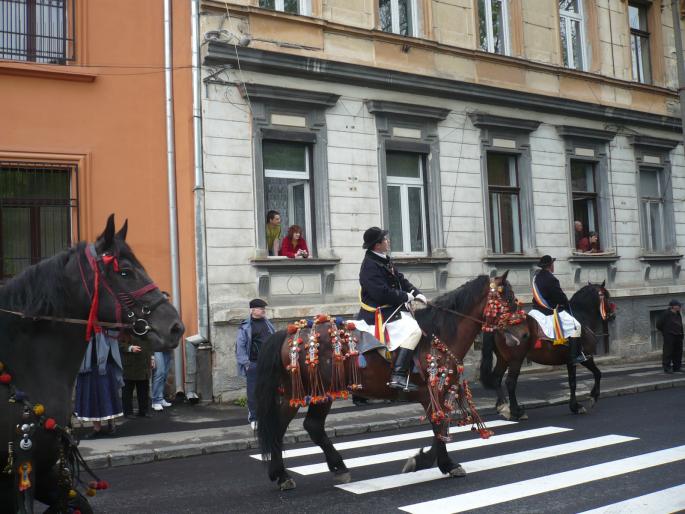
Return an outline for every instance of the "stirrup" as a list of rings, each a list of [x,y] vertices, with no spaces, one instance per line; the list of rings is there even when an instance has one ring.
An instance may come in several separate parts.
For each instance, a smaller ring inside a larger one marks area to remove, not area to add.
[[[582,363],[587,361],[588,360],[584,353],[582,351],[574,358],[573,359],[573,363],[576,364],[582,364]]]
[[[392,374],[390,380],[387,384],[387,386],[393,389],[404,390],[402,391],[409,392],[418,390],[417,386],[410,382],[410,376],[408,372],[406,377],[402,375],[398,375]]]

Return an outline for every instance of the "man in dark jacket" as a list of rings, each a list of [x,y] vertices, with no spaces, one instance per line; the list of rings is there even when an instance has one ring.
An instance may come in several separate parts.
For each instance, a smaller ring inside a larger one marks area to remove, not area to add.
[[[148,411],[149,397],[149,389],[150,371],[152,363],[152,353],[138,342],[132,338],[130,334],[123,334],[119,340],[119,347],[122,361],[124,385],[122,389],[122,402],[124,415],[128,418],[133,418],[133,412],[132,401],[134,388],[136,390],[138,406],[138,417],[149,417]]]
[[[372,227],[365,231],[363,248],[367,250],[360,269],[359,279],[361,287],[360,296],[361,307],[357,319],[362,320],[369,326],[374,328],[375,336],[386,343],[386,330],[388,338],[387,345],[391,351],[398,349],[389,385],[392,389],[415,390],[416,386],[409,382],[409,373],[413,352],[420,340],[422,333],[420,327],[407,308],[407,304],[415,299],[427,304],[426,297],[399,272],[395,268],[388,254],[390,250],[390,242],[387,231],[377,227]]]
[[[548,255],[544,255],[537,264],[540,268],[533,278],[533,302],[534,308],[547,316],[553,315],[555,307],[561,319],[563,313],[565,318],[573,318],[568,312],[570,309],[568,298],[561,288],[559,281],[554,275],[554,263],[555,259]],[[582,352],[580,343],[577,337],[569,337],[569,364],[585,362],[586,358]]]
[[[681,304],[678,300],[674,299],[669,302],[669,307],[659,318],[656,325],[657,329],[661,331],[663,336],[663,349],[662,360],[665,373],[682,372],[681,366],[682,362],[683,342],[683,324],[681,314]]]

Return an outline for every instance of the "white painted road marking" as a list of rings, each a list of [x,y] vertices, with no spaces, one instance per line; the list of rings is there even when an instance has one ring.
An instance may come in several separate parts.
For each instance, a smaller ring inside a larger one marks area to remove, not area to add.
[[[599,437],[524,451],[461,463],[463,467],[469,475],[471,473],[510,466],[598,448],[635,440],[638,438],[618,435],[608,435]],[[415,472],[398,474],[344,484],[337,485],[338,488],[357,494],[363,494],[422,483],[447,477],[437,467]]]
[[[685,445],[635,456],[559,473],[448,497],[401,507],[399,509],[414,514],[430,514],[455,513],[498,504],[594,481],[638,471],[648,468],[679,461],[685,460]]]
[[[475,438],[470,440],[451,443],[446,445],[447,451],[454,451],[511,442],[537,437],[570,431],[573,429],[552,426],[492,436],[488,439]],[[382,453],[368,456],[346,459],[345,463],[348,468],[353,468],[407,459],[415,455],[418,449],[410,449],[392,452]],[[289,468],[288,469],[296,473],[303,475],[309,475],[330,472],[326,463],[320,463],[318,464],[306,465]],[[430,449],[427,446],[425,450]]]
[[[677,486],[605,506],[582,513],[580,514],[660,514],[685,510],[685,485]]]

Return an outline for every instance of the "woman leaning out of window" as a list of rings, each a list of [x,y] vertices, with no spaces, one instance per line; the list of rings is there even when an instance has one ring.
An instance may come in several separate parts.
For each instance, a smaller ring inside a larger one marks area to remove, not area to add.
[[[307,258],[309,254],[308,248],[306,242],[302,236],[302,230],[300,226],[296,225],[292,225],[288,230],[286,237],[283,239],[279,253],[279,255],[291,258]]]

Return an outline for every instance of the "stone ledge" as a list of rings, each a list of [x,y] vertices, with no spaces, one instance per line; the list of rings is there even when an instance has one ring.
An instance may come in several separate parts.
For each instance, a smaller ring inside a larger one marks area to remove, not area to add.
[[[322,306],[321,304],[313,305],[303,305],[287,306],[267,307],[267,315],[270,320],[277,320],[281,319],[285,320],[307,318],[322,313],[322,309],[326,309],[327,313],[346,316],[353,316],[359,311],[359,303],[328,303]],[[245,308],[236,308],[232,309],[224,309],[216,311],[212,318],[212,322],[216,325],[239,325],[248,315],[249,309]]]

